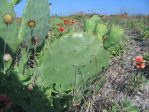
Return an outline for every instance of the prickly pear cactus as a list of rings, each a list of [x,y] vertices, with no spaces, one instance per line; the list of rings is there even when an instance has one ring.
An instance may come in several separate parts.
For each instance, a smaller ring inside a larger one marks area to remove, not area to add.
[[[94,21],[100,23],[102,23],[102,21],[98,15],[94,15],[90,18]]]
[[[118,43],[123,39],[124,35],[124,31],[121,27],[114,25],[110,27],[112,28],[109,29],[107,36],[108,35],[106,39],[105,39],[103,43],[105,49],[106,47],[106,49]]]
[[[15,18],[15,14],[12,4],[8,3],[8,1],[6,0],[0,0],[0,41],[1,39],[0,44],[0,48],[4,50],[4,49],[7,51],[4,51],[11,54],[14,53],[18,44],[17,33],[18,33],[18,29],[17,24],[15,20],[16,16]]]
[[[99,16],[97,15],[95,15],[85,21],[85,32],[87,32],[91,34],[94,33],[95,29],[96,29],[97,23],[102,23],[102,22]]]
[[[95,22],[89,19],[90,20],[86,20],[85,25],[85,31],[91,34],[92,33],[94,32],[96,24]]]
[[[19,38],[22,42],[23,39],[29,47],[30,45],[30,48],[36,47],[40,46],[48,33],[49,27],[50,26],[49,21],[50,16],[48,0],[27,0],[25,10],[24,8],[23,19],[21,25],[19,34]]]
[[[23,85],[28,84],[28,83],[30,80],[32,73],[31,74],[32,70],[33,69],[27,69],[27,62],[30,55],[30,53],[28,53],[27,54],[26,49],[22,48],[20,54],[21,54],[20,61],[18,62],[19,63],[14,66],[15,69],[14,69],[16,73],[17,74],[15,74],[18,79]]]
[[[98,40],[103,43],[103,36],[107,33],[108,29],[106,25],[102,23],[97,25],[96,32],[95,33]]]
[[[87,80],[96,74],[102,71],[102,69],[107,67],[109,60],[109,53],[101,46],[103,45],[100,46],[98,42],[94,36],[84,33],[73,33],[64,36],[58,40],[55,41],[51,46],[49,50],[45,56],[43,58],[41,62],[42,62],[39,68],[40,73],[39,77],[41,78],[40,80],[45,83],[42,85],[49,85],[56,84],[57,89],[60,90],[65,91],[73,87],[77,87],[81,85],[85,85]]]

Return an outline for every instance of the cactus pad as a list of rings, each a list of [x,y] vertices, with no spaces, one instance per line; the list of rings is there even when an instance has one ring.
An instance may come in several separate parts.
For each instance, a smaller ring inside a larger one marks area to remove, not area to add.
[[[67,89],[75,86],[79,86],[86,83],[86,81],[97,73],[101,72],[103,68],[107,67],[109,59],[109,55],[107,51],[101,46],[99,46],[99,44],[95,37],[87,34],[85,33],[73,33],[64,36],[58,40],[55,41],[51,46],[49,50],[45,56],[43,58],[41,65],[39,69],[41,74],[40,77],[43,82],[44,80],[45,85],[49,85],[56,84],[57,88],[58,86],[60,90],[67,90]]]
[[[23,40],[32,48],[33,46],[36,47],[40,46],[48,33],[49,28],[50,24],[49,26],[49,20],[50,16],[48,0],[27,0],[27,2],[26,6],[24,10],[23,17],[20,29],[19,35],[19,39],[22,40]],[[31,42],[32,38],[33,37],[37,36],[39,41],[38,44],[34,45],[35,44]]]
[[[15,13],[12,5],[7,2],[9,1],[5,0],[0,0],[0,39],[1,39],[0,43],[2,46],[2,42],[3,40],[6,45],[0,47],[6,48],[6,51],[4,51],[11,54],[15,52],[18,42],[17,35],[18,29],[16,21],[14,20],[15,18]],[[7,51],[8,48],[11,49],[12,52]]]
[[[91,34],[94,33],[95,29],[96,29],[97,23],[102,23],[102,22],[99,16],[97,15],[95,15],[90,18],[86,20],[85,25],[85,32],[87,32]]]
[[[108,37],[104,40],[103,44],[104,46],[104,48],[108,48],[116,44],[122,40],[124,36],[124,31],[121,27],[114,25],[109,29],[108,33]]]
[[[104,24],[98,24],[96,30],[95,34],[96,34],[97,39],[101,42],[103,42],[103,37],[107,32],[108,30],[106,25]]]

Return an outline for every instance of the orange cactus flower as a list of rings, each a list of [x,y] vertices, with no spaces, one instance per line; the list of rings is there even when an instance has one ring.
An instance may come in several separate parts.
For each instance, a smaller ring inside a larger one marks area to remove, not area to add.
[[[71,20],[70,24],[72,25],[76,23],[76,20]]]
[[[139,70],[141,67],[141,69],[145,68],[145,64],[143,63],[141,64],[137,64],[136,66]]]
[[[59,24],[58,22],[57,26],[61,26],[60,22]]]
[[[58,30],[60,31],[58,32],[62,32],[62,33],[66,30],[62,27],[61,26]]]
[[[65,26],[66,25],[70,22],[69,21],[65,19],[64,22]]]
[[[140,69],[141,67],[141,69],[145,68],[145,63],[143,62],[145,62],[143,58],[141,57],[143,56],[136,56],[134,59],[134,64],[136,68]]]

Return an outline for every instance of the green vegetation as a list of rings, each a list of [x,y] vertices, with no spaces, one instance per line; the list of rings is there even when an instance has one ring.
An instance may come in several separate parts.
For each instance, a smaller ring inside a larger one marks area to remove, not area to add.
[[[138,107],[135,107],[127,98],[123,101],[118,102],[120,103],[116,103],[112,106],[112,110],[109,112],[138,112],[140,111],[136,108]]]
[[[101,89],[107,80],[106,71],[110,65],[111,60],[110,55],[114,57],[119,56],[123,53],[124,48],[123,41],[125,37],[124,30],[126,27],[136,27],[137,31],[143,36],[138,38],[148,39],[148,27],[146,27],[143,19],[138,23],[131,21],[133,26],[130,26],[129,22],[125,20],[125,28],[124,23],[118,24],[118,19],[111,17],[110,23],[98,15],[93,15],[91,16],[85,15],[65,17],[54,17],[50,18],[48,0],[27,0],[24,10],[23,17],[19,19],[15,17],[14,7],[12,6],[19,4],[20,0],[12,0],[9,2],[6,0],[1,0],[0,3],[0,71],[0,112],[66,112],[71,108],[74,102],[80,104],[85,103],[85,97],[98,95]],[[140,85],[147,81],[149,81],[142,74],[138,75],[132,75],[126,86],[129,92],[139,89]],[[113,104],[111,112],[139,112],[128,100],[123,102],[116,102]],[[149,55],[144,53],[143,58],[145,61],[149,61]],[[144,73],[142,72],[138,70],[139,73]]]
[[[121,43],[120,43],[118,44],[117,44],[109,48],[108,49],[109,52],[113,57],[118,56],[123,53],[124,47],[125,46]]]

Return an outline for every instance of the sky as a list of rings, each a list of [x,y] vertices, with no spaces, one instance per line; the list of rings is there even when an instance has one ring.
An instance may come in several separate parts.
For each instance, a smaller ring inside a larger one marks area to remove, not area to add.
[[[53,3],[52,4],[50,12],[51,15],[56,15],[56,14],[61,16],[65,16],[80,12],[89,13],[96,13],[109,15],[112,14],[116,14],[126,12],[131,15],[140,14],[142,14],[149,15],[149,0],[50,0],[49,3]],[[26,1],[27,0],[22,0],[21,3],[15,6],[15,10],[17,14],[18,18],[20,16],[22,16],[23,9],[25,5]]]

